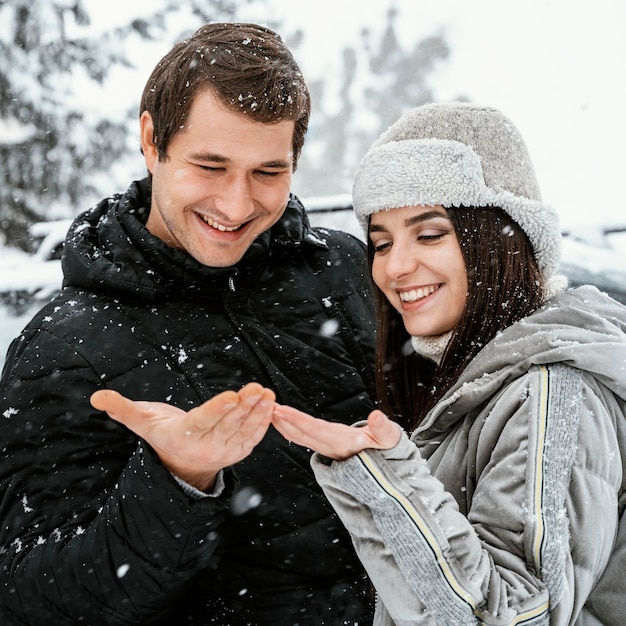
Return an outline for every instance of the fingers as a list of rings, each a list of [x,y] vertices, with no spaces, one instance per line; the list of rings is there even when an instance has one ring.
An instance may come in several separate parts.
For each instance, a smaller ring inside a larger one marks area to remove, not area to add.
[[[309,447],[312,440],[308,432],[312,427],[312,423],[314,418],[291,407],[276,404],[273,411],[272,422],[274,426],[284,438],[289,441],[305,447]]]
[[[231,391],[222,392],[202,405],[189,411],[187,427],[190,433],[195,433],[198,437],[209,436],[218,438],[226,444],[232,437],[236,436],[240,439],[254,436],[260,427],[262,436],[269,426],[271,418],[275,396],[274,392],[264,388],[259,383],[250,383],[237,392]],[[261,439],[257,437],[256,442]]]
[[[313,417],[292,407],[280,405],[276,405],[274,410],[273,423],[275,427],[286,439],[299,445],[321,453],[332,458],[337,458],[344,456],[343,443],[354,435],[355,429],[343,424],[335,423]]]
[[[224,423],[227,428],[229,424],[237,428],[230,434],[230,440],[235,439],[234,443],[239,442],[243,450],[250,451],[264,436],[271,422],[275,400],[275,395],[272,390],[264,388],[255,382],[246,386],[238,392],[241,401],[235,411],[237,421],[233,422],[228,420]]]
[[[90,398],[90,403],[95,409],[106,412],[111,418],[128,426],[133,423],[141,419],[146,412],[147,404],[133,401],[125,397],[121,394],[115,391],[108,389],[95,391]]]
[[[298,428],[296,424],[292,423],[285,414],[280,406],[276,405],[273,415],[272,422],[274,426],[284,438],[291,442],[297,443],[300,445],[304,445],[301,441],[301,429]]]
[[[236,391],[225,391],[215,396],[201,405],[190,410],[187,415],[186,424],[186,428],[189,433],[204,433],[215,427],[220,421],[229,415],[233,415],[240,403],[240,399]]]
[[[289,424],[292,426],[306,426],[310,428],[315,428],[315,425],[321,421],[319,419],[292,407],[285,405],[275,404],[274,409],[274,416],[285,424]]]
[[[114,420],[123,424],[142,437],[150,426],[150,421],[174,418],[184,413],[180,408],[164,403],[158,402],[134,401],[113,390],[107,389],[94,392],[90,398],[90,402],[94,408],[105,412]]]
[[[126,404],[131,402],[116,391],[106,389],[102,390],[99,390],[93,393],[90,398],[90,403],[95,409],[106,412],[110,414],[120,412]]]
[[[368,417],[368,427],[374,441],[379,445],[375,446],[381,449],[386,449],[394,447],[398,442],[402,432],[398,424],[389,419],[381,410],[374,410]]]
[[[288,440],[321,453],[326,456],[339,460],[347,458],[367,448],[382,449],[390,448],[396,445],[401,435],[401,429],[396,423],[390,420],[380,411],[373,411],[368,418],[367,424],[356,428],[315,418],[288,406],[276,405],[274,412],[273,423],[276,429]]]

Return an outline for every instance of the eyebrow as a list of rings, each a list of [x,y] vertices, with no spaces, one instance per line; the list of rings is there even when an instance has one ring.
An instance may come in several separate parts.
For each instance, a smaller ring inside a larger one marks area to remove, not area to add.
[[[428,211],[411,217],[405,220],[404,225],[405,227],[409,227],[415,224],[427,221],[436,218],[440,218],[449,219],[448,215],[436,210]],[[382,225],[375,225],[370,225],[369,232],[385,232],[387,229]]]
[[[198,154],[192,154],[191,157],[194,160],[227,164],[232,160],[222,155],[215,153],[200,153]],[[278,169],[290,167],[290,162],[278,159],[265,162],[258,165],[258,168],[265,168]]]

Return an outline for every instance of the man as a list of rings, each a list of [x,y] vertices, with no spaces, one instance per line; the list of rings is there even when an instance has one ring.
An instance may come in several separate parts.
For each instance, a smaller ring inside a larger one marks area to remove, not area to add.
[[[3,624],[303,624],[368,624],[371,619],[370,595],[350,540],[311,476],[308,451],[283,440],[270,425],[273,400],[349,424],[372,411],[373,316],[362,244],[348,234],[310,228],[303,206],[289,191],[308,123],[310,99],[297,64],[276,33],[251,24],[210,24],[176,46],[158,63],[143,92],[140,121],[141,145],[150,176],[78,217],[68,234],[63,257],[63,292],[37,315],[10,348],[0,388],[2,457],[0,461],[0,614]]]

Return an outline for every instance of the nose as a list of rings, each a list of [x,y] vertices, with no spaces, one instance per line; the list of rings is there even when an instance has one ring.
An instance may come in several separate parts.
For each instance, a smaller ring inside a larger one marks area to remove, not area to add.
[[[386,268],[387,273],[390,278],[396,280],[415,271],[419,264],[415,251],[406,246],[398,242],[394,242],[387,257]]]
[[[243,222],[250,218],[254,211],[254,201],[250,182],[245,175],[233,175],[221,182],[221,186],[220,193],[216,196],[215,207],[230,224],[238,224]]]

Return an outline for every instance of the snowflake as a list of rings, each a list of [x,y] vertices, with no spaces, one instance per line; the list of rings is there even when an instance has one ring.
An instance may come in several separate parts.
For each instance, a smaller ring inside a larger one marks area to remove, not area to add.
[[[178,360],[179,364],[181,364],[188,360],[188,356],[184,349],[185,348],[180,347],[178,351]]]

